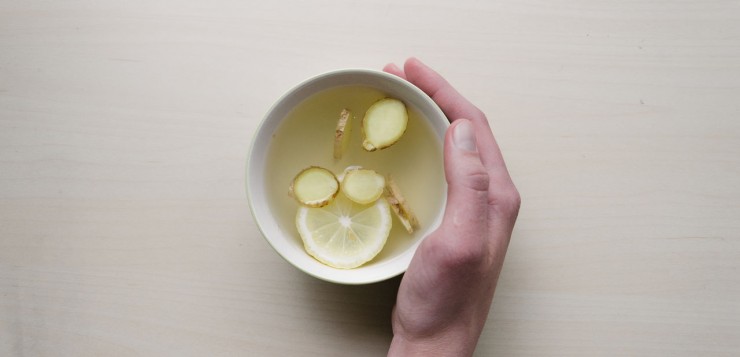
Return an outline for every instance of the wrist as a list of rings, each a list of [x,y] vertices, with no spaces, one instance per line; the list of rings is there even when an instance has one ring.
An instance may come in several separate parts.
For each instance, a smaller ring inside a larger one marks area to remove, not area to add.
[[[388,354],[389,357],[404,356],[432,356],[436,357],[451,356],[457,357],[468,356],[472,356],[477,343],[477,336],[472,336],[463,332],[446,331],[433,336],[421,337],[413,337],[398,333],[394,334]]]

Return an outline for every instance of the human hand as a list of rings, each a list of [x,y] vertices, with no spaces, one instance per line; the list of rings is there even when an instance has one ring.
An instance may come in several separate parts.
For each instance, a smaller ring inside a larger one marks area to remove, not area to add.
[[[445,136],[444,149],[444,163],[448,189],[447,205],[441,226],[422,241],[401,282],[392,317],[393,339],[388,356],[467,356],[472,355],[486,320],[520,205],[520,197],[512,181],[485,115],[456,91],[443,77],[417,59],[409,58],[402,69],[392,64],[385,66],[384,71],[403,77],[429,95],[439,106],[451,122]]]

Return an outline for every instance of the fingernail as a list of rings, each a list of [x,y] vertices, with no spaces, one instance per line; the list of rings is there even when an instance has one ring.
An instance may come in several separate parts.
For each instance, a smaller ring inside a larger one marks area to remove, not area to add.
[[[475,134],[472,123],[468,120],[462,119],[460,123],[455,127],[453,134],[453,141],[456,147],[464,150],[476,152],[477,151],[477,147]]]

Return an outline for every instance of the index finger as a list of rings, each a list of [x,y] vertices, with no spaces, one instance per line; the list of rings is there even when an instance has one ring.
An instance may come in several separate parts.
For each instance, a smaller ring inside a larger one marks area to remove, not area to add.
[[[409,58],[404,65],[404,72],[408,81],[417,86],[434,100],[440,107],[450,121],[463,118],[472,120],[476,129],[477,146],[480,152],[482,162],[491,177],[492,184],[506,183],[511,185],[511,179],[509,175],[501,152],[491,130],[489,123],[485,115],[451,86],[441,75],[415,58]]]

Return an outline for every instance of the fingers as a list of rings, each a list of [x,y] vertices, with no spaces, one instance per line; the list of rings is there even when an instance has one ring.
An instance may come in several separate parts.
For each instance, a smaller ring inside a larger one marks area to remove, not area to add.
[[[409,81],[424,91],[438,104],[449,120],[453,122],[460,118],[466,118],[471,120],[475,128],[477,143],[482,163],[490,174],[492,193],[499,187],[513,186],[512,182],[505,165],[503,157],[492,132],[486,117],[481,111],[461,95],[439,74],[416,58],[409,58],[404,65],[404,73]]]
[[[475,122],[487,122],[482,112],[456,91],[444,78],[435,71],[417,59],[412,57],[405,62],[404,71],[408,80],[418,87],[433,99],[445,113],[451,121],[460,118],[468,118]]]
[[[384,65],[383,71],[391,74],[395,75],[404,79],[406,79],[405,72],[404,74],[403,70],[396,65],[392,63],[390,63],[385,66]]]

